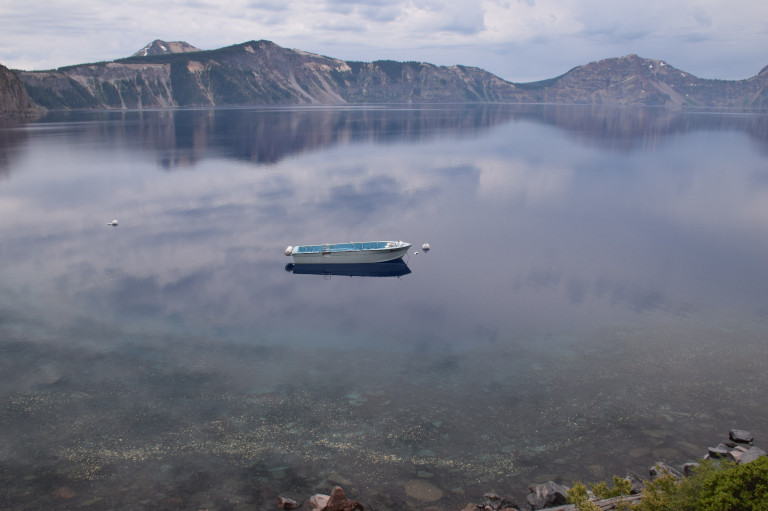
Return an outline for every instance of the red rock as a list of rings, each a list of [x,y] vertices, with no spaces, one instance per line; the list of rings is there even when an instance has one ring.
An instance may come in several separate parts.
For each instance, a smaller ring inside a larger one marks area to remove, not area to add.
[[[357,501],[353,501],[347,498],[342,488],[338,486],[336,486],[331,494],[327,504],[322,511],[355,511],[353,510],[365,511],[364,506]]]

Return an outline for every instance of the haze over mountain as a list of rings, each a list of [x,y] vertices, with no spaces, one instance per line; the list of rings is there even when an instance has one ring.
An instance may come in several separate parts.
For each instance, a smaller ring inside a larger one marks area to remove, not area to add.
[[[16,71],[30,96],[37,104],[50,109],[108,108],[114,109],[265,104],[420,103],[479,102],[644,105],[678,107],[768,108],[768,66],[752,78],[736,81],[700,79],[663,62],[632,55],[589,63],[552,79],[527,83],[511,83],[479,68],[464,66],[437,66],[422,62],[400,62],[385,60],[370,62],[345,61],[297,50],[284,48],[265,40],[247,42],[214,50],[202,51],[187,43],[155,40],[131,57],[114,61],[76,65],[48,71]]]

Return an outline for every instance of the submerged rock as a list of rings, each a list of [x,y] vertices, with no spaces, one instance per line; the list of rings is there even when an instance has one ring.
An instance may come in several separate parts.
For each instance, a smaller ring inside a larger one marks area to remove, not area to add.
[[[328,475],[327,478],[328,482],[332,483],[336,486],[348,486],[353,485],[351,481],[345,477],[335,472]]]
[[[432,484],[423,480],[417,479],[416,480],[412,480],[405,483],[405,491],[408,496],[423,502],[433,502],[438,500],[443,497],[443,492],[439,488]]]
[[[278,507],[282,510],[294,510],[300,508],[302,504],[292,499],[289,499],[284,497],[278,496],[277,501]]]
[[[66,486],[62,486],[52,492],[52,496],[59,499],[71,499],[77,496],[75,492]]]

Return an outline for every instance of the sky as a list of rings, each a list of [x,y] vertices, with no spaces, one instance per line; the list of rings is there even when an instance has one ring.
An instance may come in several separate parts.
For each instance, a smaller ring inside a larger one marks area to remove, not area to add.
[[[755,75],[768,64],[768,3],[763,0],[225,0],[126,0],[112,3],[105,0],[0,0],[0,64],[12,69],[37,70],[116,59],[132,55],[153,40],[184,41],[205,51],[252,40],[266,39],[283,46],[345,60],[370,61],[383,59],[426,62],[438,65],[462,65],[479,67],[512,82],[526,82],[556,77],[577,66],[604,59],[633,54],[662,61],[701,78],[744,79]]]

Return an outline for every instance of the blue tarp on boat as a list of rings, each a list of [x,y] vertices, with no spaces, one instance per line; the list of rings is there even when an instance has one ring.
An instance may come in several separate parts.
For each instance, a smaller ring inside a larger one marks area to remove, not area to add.
[[[384,249],[387,245],[387,241],[380,241],[376,242],[362,242],[342,243],[322,245],[307,245],[299,246],[294,249],[294,252],[299,254],[328,252],[337,252],[350,251],[367,250]]]

